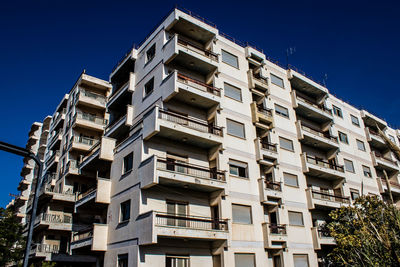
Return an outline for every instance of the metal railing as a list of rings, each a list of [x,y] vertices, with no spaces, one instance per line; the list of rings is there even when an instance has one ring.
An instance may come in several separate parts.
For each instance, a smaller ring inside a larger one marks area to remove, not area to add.
[[[270,233],[276,235],[286,235],[287,233],[286,229],[286,225],[285,224],[281,224],[269,223],[268,226],[270,230]]]
[[[265,182],[266,188],[272,190],[276,191],[280,191],[282,190],[281,186],[281,182],[275,182],[267,180]]]
[[[178,35],[178,44],[190,50],[199,54],[207,57],[214,61],[218,62],[218,55],[210,50],[204,49],[204,48],[185,39]]]
[[[180,73],[177,74],[178,78],[178,81],[185,83],[202,91],[205,91],[217,96],[221,96],[221,91],[220,89],[197,80],[184,75]]]
[[[50,223],[60,223],[71,224],[72,222],[72,215],[61,214],[43,213],[37,217],[37,220]]]
[[[59,137],[62,133],[62,129],[59,129],[58,131],[53,134],[50,138],[48,144],[49,142],[49,146],[52,146],[53,144]]]
[[[222,128],[211,124],[209,124],[205,121],[195,118],[178,114],[170,111],[164,110],[160,108],[159,111],[159,118],[179,124],[195,130],[216,135],[221,136],[223,135]]]
[[[311,101],[304,98],[296,94],[296,98],[301,101],[306,103],[316,108],[322,110],[320,111],[324,111],[324,112],[329,114],[332,115],[332,109],[329,109],[323,104],[318,105],[318,104],[311,102]]]
[[[106,105],[106,97],[102,95],[80,88],[79,92],[80,96],[82,96],[90,98],[95,100],[102,104]]]
[[[58,150],[54,152],[53,153],[49,158],[48,157],[47,163],[52,163],[53,161],[54,159],[55,161],[56,156],[59,157],[60,155],[60,151]]]
[[[73,136],[73,142],[75,142],[91,146],[93,146],[99,142],[99,140],[97,139],[93,139],[88,137],[82,136]]]
[[[46,253],[55,253],[55,254],[59,253],[59,245],[42,244],[38,243],[40,244],[33,244],[31,249],[31,253],[37,253],[35,252]]]
[[[334,195],[327,193],[315,190],[311,190],[312,194],[312,198],[320,200],[323,200],[333,202],[341,203],[346,204],[350,204],[350,198],[348,197],[338,195]]]
[[[272,117],[272,110],[264,107],[262,104],[257,104],[257,110],[258,112],[263,114],[269,117]]]
[[[72,242],[75,242],[91,238],[93,237],[93,233],[94,227],[92,226],[89,227],[80,231],[76,232],[73,234],[73,238]]]
[[[86,113],[79,111],[77,112],[76,112],[74,116],[74,120],[79,119],[80,119],[92,122],[99,125],[104,126],[107,124],[107,120],[101,117],[96,116]]]
[[[155,217],[155,225],[159,226],[163,226],[180,227],[201,230],[211,230],[228,231],[228,225],[227,220],[215,219],[208,217],[193,216],[187,215],[172,214],[161,212],[156,212]]]
[[[170,160],[161,158],[157,158],[157,169],[171,171],[179,173],[186,174],[196,177],[201,178],[212,179],[221,181],[225,181],[225,173],[214,168],[208,168],[192,164],[177,162]]]
[[[77,203],[75,204],[78,204],[78,201],[83,199],[86,198],[92,197],[92,196],[96,194],[97,190],[97,187],[92,187],[94,188],[91,188],[85,192],[81,193],[77,196]]]
[[[277,144],[273,144],[263,140],[260,140],[261,148],[264,149],[275,152],[277,152]]]
[[[301,129],[308,132],[330,140],[336,143],[338,143],[338,141],[337,137],[332,136],[328,133],[330,132],[322,132],[311,128],[302,124],[301,125]]]
[[[322,167],[327,168],[338,171],[343,172],[344,172],[344,167],[339,165],[334,164],[324,160],[316,158],[316,157],[311,156],[307,155],[306,158],[307,162],[313,164],[313,165],[317,165]]]

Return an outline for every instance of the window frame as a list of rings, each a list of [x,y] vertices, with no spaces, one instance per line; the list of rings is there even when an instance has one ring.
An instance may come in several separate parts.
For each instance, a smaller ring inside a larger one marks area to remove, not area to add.
[[[369,166],[362,165],[363,175],[368,178],[372,178],[372,174],[371,169]],[[365,175],[366,173],[365,169],[369,169],[368,170],[369,175]]]
[[[285,118],[290,119],[289,110],[289,109],[285,107],[275,103],[274,105],[274,109],[276,114]],[[277,106],[280,109],[286,110],[287,114],[282,113],[282,112],[277,110]]]
[[[302,227],[306,226],[304,224],[304,217],[303,212],[295,211],[288,210],[288,214],[289,224],[291,226],[298,226]],[[302,223],[301,225],[299,224],[294,224],[290,222],[290,214],[292,213],[301,214],[301,219]]]
[[[124,223],[130,221],[131,209],[131,198],[120,203],[120,210],[119,223]],[[124,211],[128,212],[126,213],[122,212]],[[124,217],[127,215],[127,218]],[[128,207],[128,209],[125,208]]]
[[[358,189],[350,188],[350,196],[353,201],[354,201],[358,198],[360,197],[360,193]],[[353,197],[353,193],[358,195],[358,197],[356,198]]]
[[[253,225],[252,207],[251,205],[246,205],[233,203],[231,204],[232,208],[232,223],[236,224],[249,225]],[[234,210],[234,206],[240,207],[244,207],[249,209],[249,215],[250,223],[243,222],[239,222],[235,221]]]
[[[146,55],[145,58],[146,60],[145,65],[146,65],[154,59],[156,54],[156,43],[154,43],[151,47],[146,50],[145,55]],[[149,57],[149,52],[153,51],[151,50],[154,50],[153,53],[152,57]]]
[[[229,175],[232,176],[240,178],[249,179],[248,168],[248,163],[235,160],[231,159],[230,159],[228,163],[229,167]],[[237,169],[237,174],[231,173],[231,167],[236,167]],[[240,173],[240,168],[243,168],[245,176],[241,176]],[[240,165],[246,165],[246,167],[238,166]],[[235,164],[236,162],[236,166]]]
[[[239,69],[239,60],[238,56],[235,55],[223,49],[221,49],[221,61],[226,64],[237,69]],[[224,54],[230,56],[231,56],[236,59],[236,64],[237,64],[236,66],[229,63],[230,62],[224,61]]]
[[[154,92],[154,88],[155,80],[153,76],[151,79],[150,79],[144,84],[143,89],[143,99],[147,98],[150,95]],[[152,88],[151,91],[147,92],[147,87],[151,84],[152,84]]]
[[[338,137],[340,142],[348,145],[349,143],[348,135],[347,134],[340,131],[338,131]],[[343,141],[341,138],[341,136],[344,136],[346,141]]]
[[[270,79],[271,83],[281,88],[285,89],[285,85],[284,80],[280,77],[272,73],[270,73]],[[282,85],[275,83],[273,77],[281,81],[282,83]]]
[[[295,152],[294,145],[294,144],[293,140],[280,136],[279,137],[279,146],[280,148],[291,152]],[[281,143],[281,139],[286,140],[284,141],[289,141],[291,144],[292,149],[287,148],[282,146]]]
[[[355,116],[351,114],[350,115],[350,116],[352,124],[358,127],[360,127],[360,122],[357,116]],[[355,123],[353,119],[355,119],[357,123]]]
[[[309,260],[309,256],[308,254],[294,253],[293,256],[293,266],[295,266],[295,257],[298,256],[306,256],[307,260],[307,267],[311,266],[310,265]]]
[[[226,131],[228,135],[236,137],[242,139],[246,139],[246,135],[245,124],[241,122],[240,122],[227,118],[226,121]],[[228,121],[229,123],[229,121],[234,123],[242,125],[243,129],[243,137],[241,136],[239,136],[229,132]]]
[[[346,172],[355,173],[356,173],[355,170],[354,164],[353,161],[352,161],[348,159],[344,159],[344,167]],[[352,168],[352,170],[348,170],[346,163],[346,162],[351,164]]]
[[[242,91],[239,87],[233,85],[226,82],[224,82],[224,96],[226,97],[242,103],[243,102]],[[230,90],[227,90],[226,88],[226,86],[230,87],[235,90],[238,90],[239,92],[240,99],[236,99],[235,97],[227,95],[226,92]]]
[[[298,176],[297,175],[286,172],[283,172],[283,177],[284,185],[287,186],[298,188],[299,188]],[[286,182],[286,178],[285,180],[286,176],[284,175],[287,175],[295,177],[296,183],[296,185],[288,184]]]
[[[236,258],[237,254],[238,256],[241,255],[251,255],[253,259],[253,267],[256,267],[256,257],[255,253],[250,253],[242,252],[244,253],[240,252],[235,252],[234,255],[234,263],[236,267],[237,265]]]
[[[341,108],[334,105],[332,105],[332,111],[334,115],[338,117],[343,118],[343,113]]]
[[[356,142],[358,150],[363,151],[365,152],[366,150],[365,143],[362,141],[358,139],[356,139]],[[360,144],[362,144],[363,149],[360,149],[359,143]]]
[[[125,175],[131,172],[133,168],[133,160],[134,154],[133,156],[133,151],[131,152],[125,156],[123,158],[122,175]],[[130,162],[131,168],[127,170],[126,167],[127,167],[127,163],[125,163],[129,160]],[[128,159],[130,158],[130,160]]]
[[[120,265],[121,263],[121,261],[126,261],[126,267],[127,266],[129,266],[129,257],[128,253],[123,253],[125,254],[118,254],[117,257],[117,261],[118,267],[125,266],[125,265]]]

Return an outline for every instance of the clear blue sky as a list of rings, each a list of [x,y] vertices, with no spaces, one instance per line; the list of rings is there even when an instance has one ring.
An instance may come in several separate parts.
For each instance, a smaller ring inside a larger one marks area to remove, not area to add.
[[[359,107],[364,107],[395,126],[400,126],[399,110],[400,34],[400,5],[398,1],[314,1],[227,1],[227,4],[207,0],[195,1],[118,1],[50,1],[46,0],[32,1],[18,1],[3,1],[0,5],[0,68],[1,85],[0,112],[0,140],[22,146],[26,144],[28,131],[32,122],[43,119],[47,114],[52,114],[61,97],[68,92],[83,69],[87,70],[88,74],[107,79],[112,68],[130,46],[141,41],[166,13],[176,3],[216,23],[221,31],[241,40],[251,42],[264,49],[265,54],[285,63],[285,48],[296,47],[297,52],[291,58],[291,62],[317,79],[322,79],[324,73],[329,74],[327,84],[330,91]],[[0,191],[0,206],[6,205],[10,199],[9,193],[17,193],[16,189],[22,164],[21,158],[0,151],[1,184]]]

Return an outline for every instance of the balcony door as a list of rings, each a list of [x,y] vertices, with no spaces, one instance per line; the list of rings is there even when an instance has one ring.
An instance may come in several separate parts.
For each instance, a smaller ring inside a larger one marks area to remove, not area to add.
[[[169,215],[167,218],[167,225],[172,226],[188,227],[188,222],[186,218],[188,214],[188,203],[183,202],[167,201],[167,214]]]
[[[187,156],[181,156],[176,154],[168,153],[167,154],[167,167],[166,165],[167,170],[177,172],[184,173],[188,173],[188,168],[184,165],[187,164],[188,160]]]

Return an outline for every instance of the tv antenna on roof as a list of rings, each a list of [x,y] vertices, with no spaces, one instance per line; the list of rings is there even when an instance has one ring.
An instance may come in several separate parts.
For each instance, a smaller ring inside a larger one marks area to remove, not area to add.
[[[326,87],[326,82],[328,79],[328,75],[326,72],[323,77],[323,80],[322,81],[325,87]]]
[[[290,47],[286,49],[286,64],[288,69],[289,67],[289,56],[294,54],[296,51],[296,47]]]

